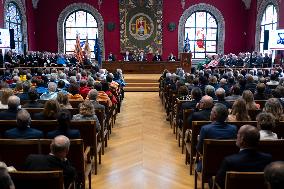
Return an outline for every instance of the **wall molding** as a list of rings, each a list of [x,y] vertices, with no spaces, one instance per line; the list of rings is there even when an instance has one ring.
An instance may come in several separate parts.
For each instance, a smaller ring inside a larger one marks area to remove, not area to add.
[[[199,11],[206,11],[210,13],[216,18],[217,22],[218,30],[217,53],[219,54],[223,54],[224,52],[225,32],[225,21],[223,16],[221,12],[215,7],[209,4],[201,3],[199,4],[197,4],[190,7],[186,10],[184,12],[180,18],[179,22],[178,31],[178,53],[183,52],[184,42],[184,27],[187,20],[194,12]]]
[[[23,37],[22,41],[23,45],[26,44],[27,51],[29,49],[28,42],[27,22],[26,13],[25,1],[19,0],[5,0],[4,5],[4,28],[8,28],[7,27],[5,23],[6,16],[6,12],[9,3],[13,3],[17,5],[19,9],[21,15],[22,27],[22,33]]]
[[[64,38],[64,29],[63,27],[67,17],[73,12],[79,10],[84,10],[88,12],[94,16],[97,22],[98,26],[98,37],[100,41],[100,45],[102,53],[103,60],[105,59],[105,55],[104,38],[104,23],[102,15],[99,13],[97,9],[90,5],[86,3],[74,3],[67,6],[60,14],[57,22],[57,26],[58,46],[58,52],[60,53],[64,53],[65,46],[64,43],[65,39]]]
[[[255,51],[259,51],[260,49],[260,44],[259,44],[261,36],[261,23],[263,16],[264,13],[266,9],[269,4],[273,4],[276,8],[277,13],[278,17],[277,24],[277,28],[279,27],[279,23],[280,15],[279,17],[280,9],[280,4],[278,0],[258,0],[258,3],[260,3],[258,9],[256,24],[255,42]]]

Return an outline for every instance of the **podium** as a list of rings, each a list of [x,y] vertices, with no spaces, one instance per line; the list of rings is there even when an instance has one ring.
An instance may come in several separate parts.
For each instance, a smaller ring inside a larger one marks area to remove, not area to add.
[[[192,53],[190,52],[188,53],[180,53],[180,62],[181,66],[187,73],[191,73],[192,59]]]

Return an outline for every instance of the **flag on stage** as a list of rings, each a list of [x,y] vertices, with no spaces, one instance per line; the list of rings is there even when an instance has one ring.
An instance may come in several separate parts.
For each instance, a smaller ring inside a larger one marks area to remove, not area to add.
[[[98,63],[99,67],[103,66],[102,65],[101,48],[100,50],[99,40],[96,34],[96,37],[94,49],[95,59]]]
[[[188,35],[188,34],[187,32],[187,36],[184,42],[184,47],[183,52],[189,52],[190,50],[190,43]]]
[[[88,36],[87,34],[86,39],[84,49],[85,54],[88,55],[89,58],[91,54],[91,52],[88,40]]]
[[[81,48],[82,47],[85,45],[86,41],[81,41],[80,44]]]
[[[76,34],[76,41],[75,48],[75,52],[74,52],[77,59],[79,63],[83,63],[83,54],[82,49],[80,45],[80,38],[79,34]]]

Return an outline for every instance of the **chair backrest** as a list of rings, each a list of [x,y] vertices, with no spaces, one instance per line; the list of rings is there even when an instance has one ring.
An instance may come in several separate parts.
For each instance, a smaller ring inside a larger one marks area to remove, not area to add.
[[[190,102],[187,100],[182,100],[176,99],[176,125],[178,126],[179,123],[181,123],[180,119],[181,119],[183,115],[181,114],[183,114],[182,109],[182,104],[186,102]]]
[[[256,109],[258,110],[248,110],[248,114],[250,117],[252,121],[256,121],[256,118],[258,114],[262,112],[262,110],[260,109]]]
[[[39,113],[43,111],[45,109],[43,108],[22,108],[28,111],[31,115],[32,118],[35,113]],[[72,116],[78,114],[79,113],[79,109],[77,108],[73,108],[71,109],[67,109],[71,114]]]
[[[266,189],[267,187],[265,183],[264,177],[264,173],[262,172],[227,172],[226,175],[226,181],[225,188],[228,189],[254,189],[252,188],[261,189]]]
[[[187,129],[191,129],[192,127],[193,126],[189,124],[188,120],[189,116],[195,111],[192,109],[184,109],[183,112],[183,129],[184,133]]]
[[[284,139],[284,121],[280,121],[282,122],[278,122],[275,127],[274,129],[273,127],[273,133],[274,131],[277,135],[279,139]]]
[[[18,171],[14,172],[11,172],[10,175],[14,183],[16,189],[64,189],[63,175],[63,171]]]

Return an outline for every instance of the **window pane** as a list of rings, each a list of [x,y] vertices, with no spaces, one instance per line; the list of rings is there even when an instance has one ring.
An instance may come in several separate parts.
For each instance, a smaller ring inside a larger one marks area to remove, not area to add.
[[[195,25],[195,13],[193,13],[187,20],[185,26],[186,27],[194,27]]]
[[[208,29],[207,31],[206,40],[216,40],[217,34],[217,29]]]
[[[185,39],[187,36],[188,33],[189,40],[195,40],[195,28],[186,28],[185,33]]]
[[[66,40],[66,47],[65,45],[66,51],[74,51],[76,42],[76,40]]]
[[[206,27],[206,12],[197,12],[196,15],[196,21],[197,19],[196,27]]]
[[[87,26],[90,27],[99,27],[97,25],[97,21],[95,19],[92,15],[88,13],[87,16]]]
[[[208,18],[207,23],[207,27],[212,27],[217,28],[217,24],[215,19],[212,15],[207,13],[207,20]]]
[[[196,53],[195,56],[196,59],[204,59],[205,57],[205,53]]]
[[[75,13],[74,13],[70,15],[66,21],[66,27],[75,27],[76,26],[75,19]]]
[[[216,52],[216,41],[206,41],[206,51],[209,52]]]
[[[79,27],[86,27],[87,26],[86,21],[86,13],[83,11],[79,11],[77,12],[76,13],[76,26]]]

